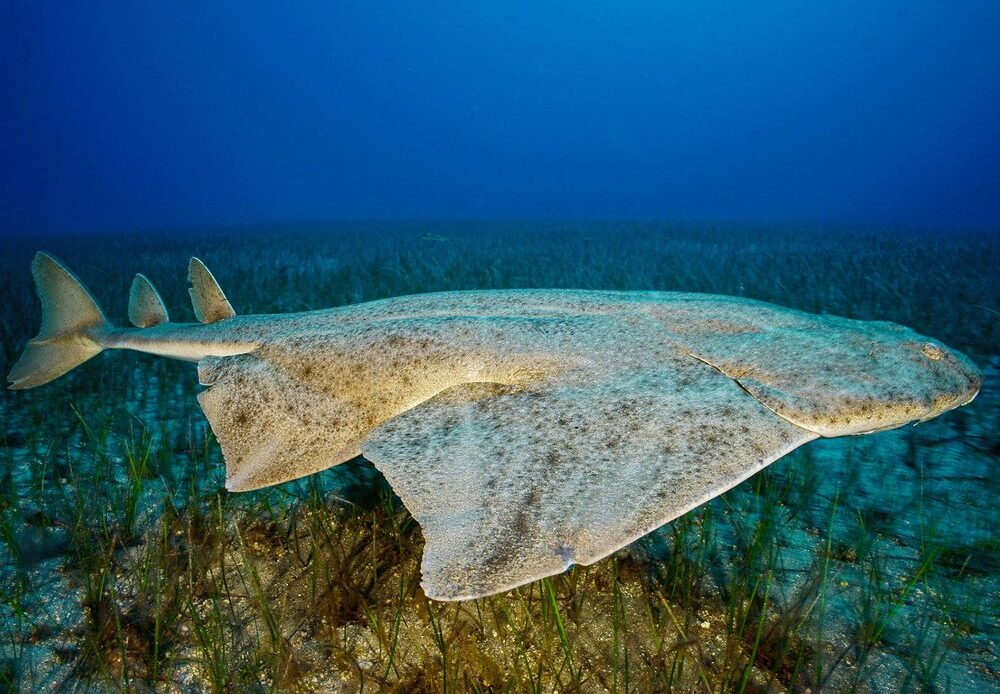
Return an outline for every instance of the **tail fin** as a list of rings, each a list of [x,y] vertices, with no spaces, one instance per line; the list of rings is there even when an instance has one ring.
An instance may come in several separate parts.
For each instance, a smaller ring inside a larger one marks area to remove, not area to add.
[[[23,353],[8,375],[9,389],[27,389],[50,382],[101,352],[104,348],[93,338],[95,330],[110,325],[103,313],[89,292],[76,277],[59,262],[45,253],[38,252],[32,263],[32,272],[42,309],[41,327],[38,336],[28,342]]]

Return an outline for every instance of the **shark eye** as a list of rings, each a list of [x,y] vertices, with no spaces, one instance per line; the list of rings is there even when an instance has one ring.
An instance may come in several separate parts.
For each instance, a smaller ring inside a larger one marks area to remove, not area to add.
[[[940,360],[944,355],[943,351],[935,345],[930,343],[925,343],[922,348],[922,353],[928,358],[934,361]]]

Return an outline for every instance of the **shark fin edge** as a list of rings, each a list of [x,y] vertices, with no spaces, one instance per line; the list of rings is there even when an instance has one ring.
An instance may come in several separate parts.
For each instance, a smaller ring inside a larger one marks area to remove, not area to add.
[[[215,278],[202,261],[196,257],[192,257],[189,264],[188,279],[190,285],[189,292],[196,317],[203,324],[213,323],[237,315]]]
[[[169,322],[169,316],[164,302],[156,289],[145,275],[137,274],[133,280],[130,292],[128,311],[129,320],[136,328],[146,328]]]

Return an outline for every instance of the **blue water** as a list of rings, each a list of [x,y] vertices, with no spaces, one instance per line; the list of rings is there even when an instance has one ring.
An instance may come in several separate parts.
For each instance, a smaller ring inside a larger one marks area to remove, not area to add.
[[[427,601],[419,585],[423,535],[406,508],[363,457],[294,482],[236,495],[224,490],[225,461],[196,399],[201,388],[193,365],[137,354],[103,354],[44,387],[0,395],[0,690],[354,691],[577,691],[772,691],[985,692],[1000,683],[1000,272],[1000,2],[594,2],[240,2],[76,3],[33,0],[5,5],[0,30],[0,373],[7,374],[39,327],[41,313],[29,267],[36,251],[48,250],[75,271],[115,325],[126,325],[129,286],[138,271],[156,284],[174,321],[194,321],[186,272],[191,255],[207,261],[238,314],[288,313],[432,291],[542,287],[703,292],[759,299],[799,310],[902,323],[969,355],[986,377],[976,402],[916,427],[813,442],[608,559],[498,597],[441,607]]]
[[[1000,4],[991,1],[802,3],[672,2],[601,3],[590,0],[514,5],[476,2],[390,3],[339,2],[17,3],[7,8],[1,28],[3,96],[0,100],[0,217],[4,231],[142,229],[195,225],[366,218],[621,218],[882,224],[891,226],[996,228],[1000,214]]]

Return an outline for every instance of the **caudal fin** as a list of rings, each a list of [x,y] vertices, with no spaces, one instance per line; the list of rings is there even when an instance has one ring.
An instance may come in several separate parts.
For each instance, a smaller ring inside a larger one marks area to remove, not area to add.
[[[27,389],[50,382],[101,352],[103,348],[93,337],[99,329],[110,325],[97,303],[77,277],[51,256],[40,252],[35,255],[31,268],[42,310],[41,327],[38,336],[28,342],[23,353],[8,375],[9,389]]]

